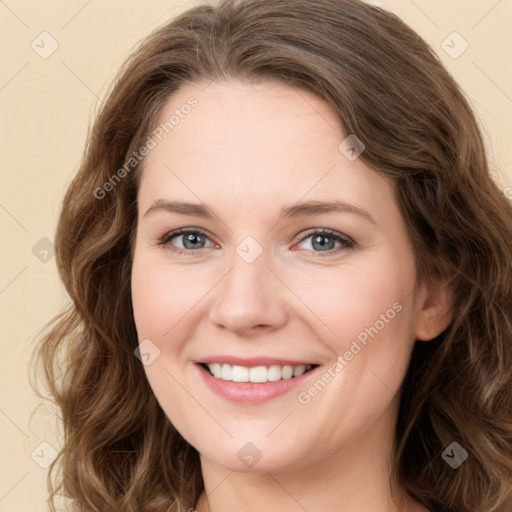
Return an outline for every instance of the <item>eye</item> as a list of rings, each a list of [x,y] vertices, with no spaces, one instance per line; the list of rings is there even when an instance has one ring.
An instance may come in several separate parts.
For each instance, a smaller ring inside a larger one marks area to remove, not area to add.
[[[199,229],[189,228],[183,228],[167,233],[158,240],[158,245],[165,246],[170,246],[169,249],[178,253],[189,254],[195,250],[193,249],[201,249],[205,248],[205,243],[208,238],[205,232]],[[179,240],[181,237],[182,241],[182,247],[176,247],[174,244],[170,243],[175,238]]]
[[[196,228],[183,228],[164,234],[158,241],[157,245],[167,247],[173,252],[190,255],[195,252],[201,249],[208,248],[205,244],[209,240],[208,236],[203,230]],[[314,252],[328,253],[325,255],[330,255],[335,254],[343,250],[353,248],[356,243],[347,236],[341,233],[323,228],[325,229],[316,229],[310,232],[299,241],[303,244],[306,240],[311,239],[310,246]],[[177,246],[171,241],[182,238],[182,246]],[[337,242],[339,247],[334,247]],[[209,247],[216,245],[212,243]],[[318,255],[323,257],[323,254]]]
[[[354,247],[355,243],[352,239],[341,233],[323,228],[325,229],[316,229],[302,238],[300,242],[302,243],[311,238],[309,245],[315,252],[329,253],[326,255],[331,255],[340,251]],[[339,244],[337,248],[334,247],[336,242]],[[323,257],[323,254],[319,255]]]

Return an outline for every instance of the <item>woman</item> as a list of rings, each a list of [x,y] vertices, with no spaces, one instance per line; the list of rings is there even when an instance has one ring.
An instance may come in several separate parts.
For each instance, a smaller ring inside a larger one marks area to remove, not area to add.
[[[481,135],[465,96],[425,42],[393,14],[354,0],[224,0],[217,7],[195,7],[149,35],[123,67],[93,127],[83,162],[65,197],[56,236],[58,270],[73,303],[50,325],[37,354],[62,417],[66,440],[52,469],[61,466],[61,482],[51,491],[70,497],[79,511],[181,511],[272,510],[504,512],[512,508],[512,207],[491,178]]]

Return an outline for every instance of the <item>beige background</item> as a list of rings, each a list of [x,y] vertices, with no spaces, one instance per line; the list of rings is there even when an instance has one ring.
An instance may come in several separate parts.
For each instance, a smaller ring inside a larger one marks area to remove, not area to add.
[[[0,372],[0,511],[35,512],[46,511],[46,471],[43,466],[52,459],[52,447],[58,449],[61,438],[51,410],[33,394],[28,381],[28,361],[35,334],[65,303],[66,297],[58,279],[51,246],[62,196],[79,163],[89,123],[107,86],[120,64],[144,35],[177,13],[200,2],[171,0],[133,1],[108,0],[32,1],[0,0],[0,52],[1,164],[0,221],[2,241],[0,276],[1,345]],[[507,195],[512,184],[512,67],[509,62],[512,51],[512,0],[388,0],[375,3],[387,6],[421,34],[432,46],[470,98],[484,130],[496,179]],[[33,41],[39,53],[52,49],[50,36],[38,36],[46,30],[58,44],[58,49],[44,60],[31,46]],[[462,37],[470,46],[457,59],[450,56],[441,45],[445,39],[453,56],[463,48]],[[28,417],[39,404],[32,421]]]

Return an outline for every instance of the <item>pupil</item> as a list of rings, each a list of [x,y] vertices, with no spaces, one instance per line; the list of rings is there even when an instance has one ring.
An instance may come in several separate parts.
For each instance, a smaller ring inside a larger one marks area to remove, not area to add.
[[[187,248],[192,248],[197,247],[197,243],[201,235],[193,234],[189,234],[185,237],[184,246]],[[186,245],[189,243],[193,244],[189,246]]]
[[[314,238],[313,246],[315,246],[315,243],[318,243],[320,248],[329,250],[333,248],[334,241],[331,237],[319,235]],[[326,244],[326,240],[330,240],[331,242],[329,245],[328,241]]]

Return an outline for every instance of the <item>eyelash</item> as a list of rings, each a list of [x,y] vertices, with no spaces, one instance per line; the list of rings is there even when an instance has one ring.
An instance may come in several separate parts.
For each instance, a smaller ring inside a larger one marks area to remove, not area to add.
[[[319,257],[330,256],[337,254],[342,250],[353,248],[356,244],[352,239],[343,234],[329,229],[324,228],[322,229],[316,229],[307,233],[304,237],[300,239],[298,243],[300,243],[313,236],[318,234],[326,236],[340,242],[343,246],[326,251],[314,251]],[[197,228],[184,228],[169,232],[158,239],[157,246],[165,246],[174,238],[180,235],[192,233],[201,235],[208,238],[208,234],[202,230]],[[187,256],[191,256],[201,250],[182,249],[172,246],[171,251],[178,254],[186,254]]]

